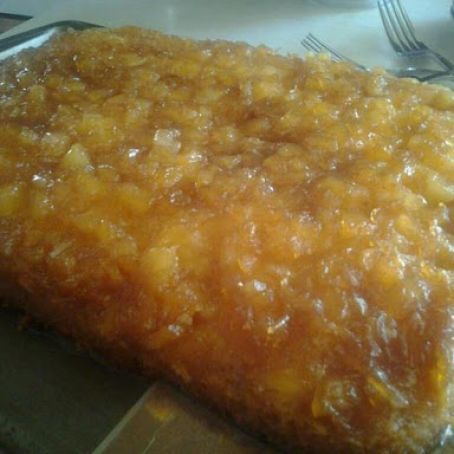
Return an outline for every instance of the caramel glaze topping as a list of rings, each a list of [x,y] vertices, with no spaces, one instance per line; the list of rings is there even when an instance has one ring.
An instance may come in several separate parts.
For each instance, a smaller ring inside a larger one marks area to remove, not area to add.
[[[265,48],[225,42],[196,42],[133,28],[64,33],[38,50],[24,51],[0,67],[0,276],[26,290],[30,296],[19,305],[92,348],[101,349],[119,362],[136,362],[145,372],[169,377],[255,428],[292,445],[317,451],[421,452],[434,444],[452,417],[454,313],[454,92],[397,78],[378,70],[368,73],[322,58],[283,57]]]

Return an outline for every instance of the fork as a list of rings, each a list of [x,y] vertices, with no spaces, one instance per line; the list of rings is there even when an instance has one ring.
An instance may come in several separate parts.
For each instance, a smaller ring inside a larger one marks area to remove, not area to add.
[[[443,69],[454,70],[454,64],[444,57],[431,49],[421,41],[417,39],[413,25],[407,13],[399,0],[378,0],[377,3],[380,13],[383,25],[389,41],[392,47],[397,54],[410,58],[415,57],[422,57],[431,58],[439,64]]]
[[[325,43],[323,42],[310,32],[300,43],[308,50],[318,54],[321,53],[325,53],[329,54],[332,60],[336,62],[340,62],[345,61],[350,63],[357,68],[364,71],[368,71],[367,67],[347,57]],[[397,77],[411,77],[423,81],[429,81],[446,75],[446,71],[436,71],[409,66],[411,67],[399,69],[388,69],[387,71]]]
[[[300,43],[307,49],[318,54],[321,53],[327,53],[331,56],[332,60],[338,62],[345,61],[350,63],[359,69],[367,71],[366,67],[347,57],[337,51],[333,48],[324,43],[311,33],[309,33]]]

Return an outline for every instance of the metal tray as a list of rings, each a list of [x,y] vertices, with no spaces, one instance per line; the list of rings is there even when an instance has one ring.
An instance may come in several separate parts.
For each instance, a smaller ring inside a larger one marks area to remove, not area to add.
[[[50,39],[53,36],[61,32],[69,29],[80,30],[101,26],[85,22],[75,21],[61,21],[23,32],[0,40],[0,61],[16,54],[26,48],[36,48],[40,46]]]
[[[23,314],[1,308],[0,313],[0,452],[23,453],[43,454],[48,453],[66,453],[71,454],[92,452],[136,401],[143,395],[149,385],[143,378],[119,371],[98,362],[81,352],[70,342],[40,327],[35,326],[19,329]]]

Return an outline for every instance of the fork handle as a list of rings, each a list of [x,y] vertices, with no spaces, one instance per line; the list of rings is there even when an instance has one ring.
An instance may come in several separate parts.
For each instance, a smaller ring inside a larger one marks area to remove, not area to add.
[[[454,68],[454,64],[450,61],[441,55],[436,52],[433,52],[433,56],[438,60],[440,64],[444,66],[447,70],[453,70]]]
[[[419,80],[423,82],[429,82],[440,78],[450,77],[454,78],[454,70],[446,70],[448,71],[434,72],[428,75],[420,77]]]

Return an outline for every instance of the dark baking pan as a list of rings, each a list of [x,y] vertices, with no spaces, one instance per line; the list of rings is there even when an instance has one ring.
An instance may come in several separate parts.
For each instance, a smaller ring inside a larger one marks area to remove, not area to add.
[[[69,29],[80,30],[96,27],[100,27],[99,25],[77,21],[62,21],[60,22],[53,23],[17,34],[0,40],[0,60],[3,60],[8,57],[16,54],[20,51],[26,48],[34,48],[38,47],[47,41],[53,36],[61,32]]]

